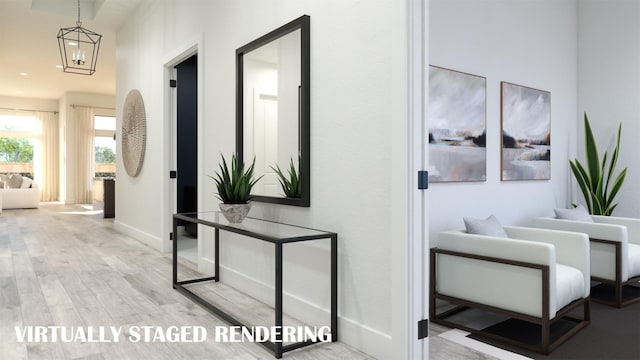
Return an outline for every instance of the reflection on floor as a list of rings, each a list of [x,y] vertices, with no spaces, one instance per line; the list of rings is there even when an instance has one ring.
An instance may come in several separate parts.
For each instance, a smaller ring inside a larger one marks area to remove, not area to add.
[[[194,264],[198,264],[197,243],[197,236],[192,235],[184,231],[184,227],[179,227],[178,230],[179,234],[178,249],[178,255],[183,259],[193,263]]]

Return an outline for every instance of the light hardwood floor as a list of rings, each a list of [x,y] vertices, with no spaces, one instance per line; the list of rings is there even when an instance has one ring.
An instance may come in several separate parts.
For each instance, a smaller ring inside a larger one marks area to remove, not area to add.
[[[18,342],[14,326],[122,326],[125,330],[132,326],[160,326],[165,329],[171,326],[192,325],[205,326],[211,335],[215,326],[228,325],[173,289],[171,285],[171,254],[163,254],[113,230],[113,223],[78,206],[72,207],[54,204],[43,204],[40,209],[5,211],[0,216],[0,359],[239,359],[273,359],[273,355],[259,344],[216,342],[210,335],[204,343],[176,343],[130,342],[125,340],[115,343]],[[371,358],[341,342],[316,345],[286,353],[284,359],[366,359]],[[238,297],[236,304],[242,304],[242,297]]]
[[[131,326],[158,326],[163,327],[189,325],[205,326],[210,334],[216,326],[228,325],[171,288],[171,254],[164,254],[114,230],[112,222],[80,206],[67,206],[56,204],[43,204],[39,210],[7,210],[0,215],[0,359],[234,359],[273,359],[273,355],[260,345],[252,343],[232,343],[216,342],[210,335],[204,343],[129,342],[125,339],[117,343],[47,342],[18,342],[14,326],[33,326],[121,326],[125,329]],[[341,342],[316,345],[286,353],[283,359],[372,359]],[[430,329],[430,359],[491,359],[489,357],[437,336],[448,329],[432,325]],[[239,307],[245,306],[244,315],[268,322],[273,313],[260,304],[227,287],[220,292],[234,311],[243,312]],[[189,269],[185,267],[179,271],[188,275]]]

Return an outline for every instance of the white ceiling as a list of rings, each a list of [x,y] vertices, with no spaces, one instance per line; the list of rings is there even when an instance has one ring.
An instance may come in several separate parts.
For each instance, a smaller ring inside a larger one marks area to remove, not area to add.
[[[135,10],[142,0],[80,0],[82,26],[102,35],[102,39],[95,73],[91,76],[66,73],[55,66],[61,64],[56,34],[61,27],[74,27],[77,19],[77,0],[0,0],[0,95],[31,98],[58,99],[66,92],[85,92],[103,94],[115,94],[115,36],[117,30],[128,16]]]

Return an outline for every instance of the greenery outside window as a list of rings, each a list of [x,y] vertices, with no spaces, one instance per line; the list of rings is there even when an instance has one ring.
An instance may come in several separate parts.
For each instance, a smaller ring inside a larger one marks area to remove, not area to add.
[[[36,135],[36,122],[34,116],[16,115],[0,115],[0,173],[7,174],[16,173],[33,178],[34,176],[34,146]]]

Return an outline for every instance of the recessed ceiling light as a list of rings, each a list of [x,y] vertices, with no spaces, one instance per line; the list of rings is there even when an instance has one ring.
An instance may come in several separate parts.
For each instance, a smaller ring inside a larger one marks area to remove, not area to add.
[[[56,65],[55,67],[59,69],[62,69],[64,67],[61,65]]]
[[[20,72],[19,75],[24,76],[28,76],[29,74],[25,72]]]

